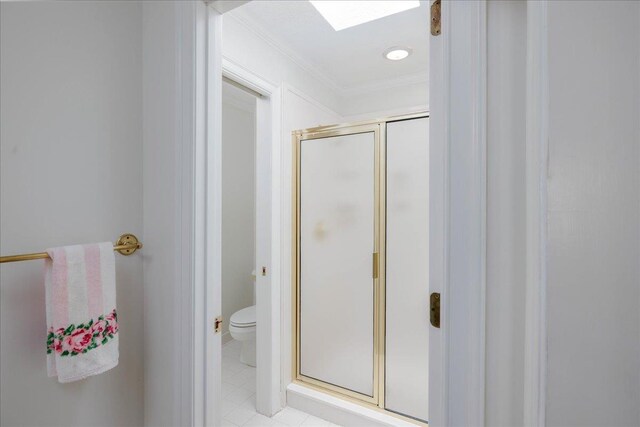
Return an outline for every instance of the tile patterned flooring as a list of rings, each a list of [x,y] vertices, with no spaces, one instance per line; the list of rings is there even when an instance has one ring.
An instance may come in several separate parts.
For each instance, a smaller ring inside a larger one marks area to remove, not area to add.
[[[256,372],[255,368],[242,364],[239,359],[241,345],[239,341],[232,340],[223,346],[222,353],[222,401],[221,406],[223,422],[221,427],[336,427],[337,425],[293,408],[287,407],[271,418],[257,413],[255,407],[255,392]]]

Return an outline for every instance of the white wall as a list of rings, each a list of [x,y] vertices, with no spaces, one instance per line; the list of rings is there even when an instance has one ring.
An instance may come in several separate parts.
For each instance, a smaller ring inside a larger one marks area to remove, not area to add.
[[[145,380],[144,411],[145,425],[154,426],[178,425],[181,416],[176,408],[179,401],[179,358],[176,354],[176,347],[180,341],[177,323],[182,320],[176,310],[176,302],[179,298],[180,267],[177,263],[175,252],[180,250],[178,235],[180,227],[180,163],[181,151],[178,146],[180,126],[175,115],[180,103],[178,20],[179,11],[174,2],[143,2],[143,131],[144,135],[143,176],[145,190],[143,204],[145,214],[144,221],[145,250],[144,267],[146,298],[144,308],[145,333],[144,340],[145,364]]]
[[[487,426],[521,426],[523,418],[524,360],[525,248],[525,207],[525,111],[526,41],[526,3],[492,0],[487,3],[487,73],[487,262],[486,299],[486,372],[485,421]]]
[[[231,339],[228,330],[230,318],[236,311],[254,304],[254,281],[251,274],[255,267],[255,225],[256,133],[256,102],[255,98],[228,84],[223,83],[222,118],[222,245],[222,292],[223,342]]]
[[[343,116],[345,122],[352,122],[382,118],[416,112],[429,111],[429,84],[427,80],[395,86],[374,88],[364,91],[360,90],[351,92],[347,91],[341,95],[342,101],[339,111]]]
[[[548,329],[547,426],[597,425],[619,426],[640,424],[640,191],[640,2],[607,2],[605,8],[600,2],[549,2],[549,122],[547,323]]]
[[[134,232],[145,242],[142,234],[141,5],[137,2],[1,2],[0,7],[0,195],[0,251],[2,255],[38,251],[54,246],[116,239],[123,232]],[[8,426],[140,426],[143,422],[143,251],[128,258],[116,254],[118,311],[120,323],[120,363],[115,369],[76,383],[60,384],[53,378],[47,378],[44,346],[46,329],[42,261],[2,264],[0,271],[0,424]]]

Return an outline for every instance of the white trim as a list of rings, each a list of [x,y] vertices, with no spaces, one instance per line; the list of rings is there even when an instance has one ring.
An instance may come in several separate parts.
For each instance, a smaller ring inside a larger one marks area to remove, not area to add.
[[[525,366],[524,379],[524,425],[528,427],[541,427],[545,425],[546,385],[546,241],[547,207],[546,196],[547,192],[548,136],[549,129],[548,118],[548,54],[547,11],[548,5],[546,1],[527,1],[527,93],[526,152],[526,229],[527,245],[526,268]]]
[[[445,141],[449,140],[448,112],[450,100],[447,95],[450,87],[450,79],[448,53],[450,49],[449,42],[450,22],[449,4],[443,1],[441,13],[442,34],[437,37],[431,37],[430,50],[430,79],[429,102],[430,106],[429,191],[430,204],[429,217],[429,292],[441,292],[441,329],[429,328],[429,425],[436,427],[447,426],[448,363],[446,330],[449,324],[447,303],[448,297],[446,284],[448,280],[448,252],[447,243],[449,239],[448,213],[449,201],[449,180],[445,178],[449,175],[449,157]]]
[[[222,59],[222,72],[224,76],[264,96],[270,96],[277,90],[277,86],[273,83],[266,80],[244,67],[238,64],[231,59],[223,56]]]
[[[207,12],[207,21],[206,72],[205,76],[207,113],[206,118],[206,155],[201,157],[207,160],[204,166],[206,181],[204,231],[206,238],[205,264],[206,280],[204,297],[205,305],[204,339],[205,343],[203,396],[197,395],[195,399],[200,399],[204,406],[204,419],[202,424],[206,426],[217,426],[221,424],[221,337],[212,330],[216,317],[222,314],[220,295],[222,286],[221,267],[222,258],[221,245],[222,205],[216,201],[221,200],[222,164],[222,136],[221,132],[222,118],[221,104],[222,100],[222,67],[221,54],[222,17],[215,9],[208,7]]]
[[[429,424],[436,426],[457,425],[484,426],[485,392],[485,302],[486,276],[486,39],[486,0],[473,3],[446,1],[442,3],[442,34],[431,39],[431,65],[430,204],[430,292],[441,292],[441,330],[430,328],[430,389],[442,392],[430,394]]]
[[[176,158],[178,166],[177,174],[179,190],[176,195],[178,199],[175,225],[178,239],[175,297],[178,302],[180,344],[176,360],[180,360],[179,369],[175,369],[179,408],[177,417],[181,425],[192,425],[202,420],[203,400],[198,397],[200,382],[197,374],[204,372],[203,365],[202,342],[196,337],[203,332],[203,306],[197,303],[199,294],[204,291],[204,274],[203,240],[196,230],[202,219],[199,211],[202,207],[198,196],[202,189],[197,185],[202,169],[195,159],[204,146],[203,119],[206,114],[204,100],[204,82],[203,75],[198,68],[206,66],[199,50],[202,43],[198,17],[203,11],[203,5],[199,3],[179,4],[175,3],[177,32],[176,55],[178,62],[177,66],[176,123]]]

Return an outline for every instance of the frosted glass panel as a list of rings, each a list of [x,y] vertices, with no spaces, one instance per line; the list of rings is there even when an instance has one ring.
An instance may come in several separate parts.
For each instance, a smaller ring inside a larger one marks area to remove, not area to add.
[[[373,392],[374,347],[373,318],[374,286],[372,276],[372,254],[374,250],[374,163],[375,137],[374,132],[301,141],[300,177],[300,374],[371,396]]]
[[[429,326],[428,285],[428,208],[429,171],[428,166],[428,118],[387,123],[387,196],[386,271],[386,308],[385,405],[387,409],[415,418],[426,421],[428,413],[428,330]]]

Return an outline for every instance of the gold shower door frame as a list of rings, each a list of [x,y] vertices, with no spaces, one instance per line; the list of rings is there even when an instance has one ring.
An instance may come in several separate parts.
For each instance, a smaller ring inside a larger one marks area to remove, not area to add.
[[[387,122],[429,117],[427,112],[416,113],[363,122],[319,127],[292,132],[293,153],[292,194],[292,328],[292,377],[294,381],[329,394],[382,411],[387,414],[420,425],[427,424],[385,409],[385,304],[386,286],[385,282],[386,248],[385,242],[386,230],[386,126]],[[377,263],[374,257],[372,277],[374,289],[374,334],[373,397],[301,374],[300,369],[300,230],[300,201],[301,145],[302,141],[374,132],[374,250],[377,254]]]
[[[377,122],[364,124],[310,129],[293,133],[294,172],[293,177],[293,204],[294,208],[292,265],[293,269],[293,317],[294,345],[292,358],[294,366],[293,378],[308,385],[321,388],[325,391],[334,392],[346,397],[378,406],[384,398],[383,387],[381,379],[380,370],[384,365],[379,358],[385,353],[379,349],[384,345],[379,341],[385,337],[378,329],[385,326],[379,321],[385,317],[380,315],[380,296],[385,294],[380,290],[381,282],[384,282],[383,265],[384,256],[382,252],[384,246],[380,215],[384,201],[380,186],[385,184],[381,182],[382,175],[381,170],[381,151],[384,139],[385,122]],[[300,371],[300,263],[301,259],[300,245],[300,149],[303,141],[357,134],[374,133],[374,212],[374,245],[373,252],[378,254],[377,272],[372,272],[372,285],[374,286],[374,324],[373,397],[355,391],[303,375]]]

